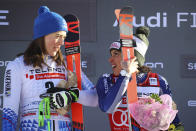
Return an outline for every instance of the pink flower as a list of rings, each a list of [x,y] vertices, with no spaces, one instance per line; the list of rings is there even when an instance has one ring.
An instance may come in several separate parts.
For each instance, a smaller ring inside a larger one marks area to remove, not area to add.
[[[168,95],[161,95],[160,97],[163,104],[159,103],[160,102],[155,102],[155,100],[149,97],[150,98],[142,98],[138,100],[138,102],[129,105],[129,107],[130,113],[140,126],[148,130],[153,131],[166,130],[168,129],[170,124],[174,119],[178,111],[172,109],[172,98]]]

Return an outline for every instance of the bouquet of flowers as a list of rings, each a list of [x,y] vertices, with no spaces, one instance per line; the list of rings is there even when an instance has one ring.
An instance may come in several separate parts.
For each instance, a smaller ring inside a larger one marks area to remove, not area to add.
[[[166,94],[159,96],[155,94],[153,94],[149,97],[145,98],[140,98],[136,103],[130,104],[129,105],[129,110],[132,116],[137,122],[140,126],[148,130],[153,131],[166,130],[169,128],[170,124],[174,119],[178,110],[172,109],[172,98],[168,95]]]

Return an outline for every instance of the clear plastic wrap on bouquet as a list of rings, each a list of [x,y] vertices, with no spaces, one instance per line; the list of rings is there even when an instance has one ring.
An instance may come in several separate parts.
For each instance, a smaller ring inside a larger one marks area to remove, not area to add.
[[[172,99],[169,95],[165,94],[163,95],[161,95],[160,98],[162,102],[162,104],[159,102],[155,102],[155,100],[149,97],[147,98],[142,98],[138,100],[138,102],[131,104],[129,104],[129,109],[132,116],[137,122],[140,126],[150,131],[168,130],[170,124],[174,119],[178,110],[173,110],[172,107]]]

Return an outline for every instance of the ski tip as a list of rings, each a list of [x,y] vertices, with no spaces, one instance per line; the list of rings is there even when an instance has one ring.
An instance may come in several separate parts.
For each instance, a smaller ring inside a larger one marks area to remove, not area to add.
[[[118,21],[119,21],[119,19],[120,9],[115,9],[115,14]]]
[[[64,16],[64,19],[67,21],[65,22],[74,21],[78,21],[78,17],[76,15],[70,14],[68,14]]]
[[[133,13],[133,8],[130,6],[127,6],[123,7],[120,11],[120,15],[121,13],[125,13],[129,12]]]

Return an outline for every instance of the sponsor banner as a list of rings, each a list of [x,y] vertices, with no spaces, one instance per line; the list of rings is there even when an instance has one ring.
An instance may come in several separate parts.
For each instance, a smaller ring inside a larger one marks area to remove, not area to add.
[[[181,77],[186,78],[196,78],[196,55],[182,55],[181,58],[181,67],[180,69],[181,73]]]
[[[136,27],[143,26],[147,26],[153,28],[157,27],[160,28],[165,28],[169,27],[168,13],[165,11],[163,12],[155,12],[150,16],[137,16],[137,15],[133,17],[133,26]],[[180,28],[184,26],[188,26],[190,28],[196,28],[196,12],[170,12],[170,15],[175,15],[176,17],[176,25],[172,25],[175,26],[176,28]],[[117,27],[118,26],[118,22],[117,19],[116,19],[113,25],[113,27]]]
[[[32,40],[33,36],[33,28],[34,20],[37,16],[37,13],[40,6],[43,5],[43,1],[42,0],[30,1],[14,1],[10,2],[10,1],[5,0],[0,2],[0,40]],[[96,0],[84,0],[80,1],[76,0],[58,0],[54,1],[46,1],[45,0],[44,5],[47,5],[50,9],[50,10],[58,13],[64,16],[67,14],[75,14],[80,20],[81,40],[86,41],[96,41],[96,17],[97,19],[96,12]]]

